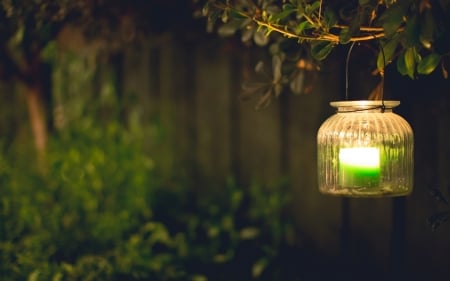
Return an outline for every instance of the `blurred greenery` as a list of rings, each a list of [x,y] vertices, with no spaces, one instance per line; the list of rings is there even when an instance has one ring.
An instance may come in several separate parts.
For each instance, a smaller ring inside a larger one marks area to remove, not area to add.
[[[44,176],[32,167],[26,158],[16,159],[11,155],[4,154],[1,159],[1,183],[2,195],[0,214],[2,223],[1,236],[1,276],[6,280],[149,280],[241,280],[241,275],[258,277],[293,235],[290,223],[282,215],[287,198],[281,187],[268,190],[257,186],[246,189],[239,188],[231,181],[210,194],[196,194],[182,182],[173,183],[169,180],[159,178],[155,161],[144,155],[134,139],[117,124],[112,123],[104,129],[91,127],[88,131],[75,129],[52,139],[48,160],[49,169]]]
[[[242,187],[231,179],[219,188],[215,188],[199,193],[186,178],[173,172],[170,176],[162,170],[160,163],[173,154],[166,155],[157,150],[167,137],[156,119],[146,125],[140,125],[138,107],[134,107],[132,99],[127,101],[118,97],[114,73],[106,71],[98,72],[98,66],[89,59],[68,55],[54,58],[53,85],[54,109],[54,130],[50,139],[44,167],[37,167],[31,139],[7,122],[18,122],[22,117],[16,113],[23,109],[13,101],[9,105],[16,110],[4,111],[0,125],[11,130],[2,136],[0,144],[0,275],[4,281],[23,280],[286,280],[290,256],[281,253],[292,248],[295,236],[293,226],[285,212],[288,201],[287,185],[284,181],[268,186],[255,185]],[[98,96],[85,94],[91,86],[97,89]],[[127,114],[124,119],[124,106]]]

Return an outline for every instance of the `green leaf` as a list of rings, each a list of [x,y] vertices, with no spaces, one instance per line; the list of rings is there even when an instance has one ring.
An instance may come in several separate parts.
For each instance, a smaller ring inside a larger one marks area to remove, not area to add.
[[[246,227],[242,229],[241,230],[239,233],[239,237],[243,240],[249,240],[254,239],[260,235],[260,229],[256,227]]]
[[[294,9],[295,11],[296,7],[291,3],[285,3],[287,4],[283,4],[282,7],[283,10],[287,10]]]
[[[381,47],[382,49],[383,50],[378,53],[377,62],[377,68],[382,71],[385,67],[391,60],[399,43],[399,39],[398,36],[394,36],[392,39],[388,39]]]
[[[444,195],[438,188],[430,187],[429,186],[428,190],[433,199],[435,199],[437,202],[442,203],[448,206],[449,204],[448,200],[446,199]]]
[[[264,108],[265,108],[270,104],[272,96],[272,88],[269,88],[266,92],[266,93],[261,96],[255,106],[255,109],[258,110]]]
[[[332,42],[322,41],[311,42],[311,53],[314,59],[319,60],[319,61],[324,59],[330,54],[332,50],[335,45],[336,44]]]
[[[305,14],[307,14],[309,16],[317,10],[318,10],[321,4],[320,1],[315,1],[314,3],[310,5],[306,5],[305,10]]]
[[[23,42],[26,29],[25,25],[21,24],[20,23],[16,31],[13,36],[9,39],[8,45],[10,45],[10,47],[16,47],[20,45]]]
[[[208,281],[207,277],[203,275],[197,274],[198,275],[194,275],[191,277],[191,281]]]
[[[282,75],[281,71],[282,65],[282,59],[280,55],[276,55],[272,57],[272,63],[273,81],[274,83],[278,83],[281,79]]]
[[[202,14],[203,16],[207,16],[209,14],[210,8],[210,2],[209,2],[205,3],[205,4],[202,9]]]
[[[397,68],[398,72],[402,75],[407,75],[407,71],[405,61],[405,57],[403,52],[398,58],[397,61]]]
[[[50,41],[50,42],[46,44],[46,45],[42,50],[40,54],[40,56],[43,61],[50,62],[55,60],[56,59],[57,51],[57,45],[55,41]]]
[[[229,249],[226,253],[220,254],[215,254],[217,255],[213,256],[213,260],[214,262],[219,264],[228,262],[229,261],[234,257],[234,251],[231,249]]]
[[[256,31],[255,32],[253,35],[253,39],[256,44],[256,45],[260,46],[264,46],[268,44],[269,40],[269,38],[265,32],[261,29],[260,29]]]
[[[265,13],[270,16],[273,16],[280,13],[281,11],[279,6],[277,5],[272,4],[265,7],[263,11],[263,18]]]
[[[237,12],[233,10],[230,10],[229,14],[230,16],[230,18],[237,19],[245,19],[248,17],[246,17],[240,13]]]
[[[426,75],[432,73],[435,69],[439,63],[441,59],[441,57],[440,55],[435,53],[431,53],[420,61],[420,62],[417,66],[417,72],[420,74],[424,74]]]
[[[412,79],[414,79],[415,68],[416,64],[416,52],[414,47],[410,47],[412,48],[407,48],[405,52],[404,53],[404,59],[406,70],[406,74]]]
[[[207,22],[207,31],[210,32],[213,30],[214,26],[214,25],[217,21],[217,20],[220,16],[221,15],[219,11],[214,11],[209,14],[208,13]]]
[[[407,46],[416,46],[419,42],[419,23],[417,15],[414,15],[408,19],[405,28],[406,42]]]
[[[380,17],[380,21],[384,30],[385,34],[386,37],[389,38],[393,36],[397,31],[403,22],[403,17],[404,19],[406,12],[406,8],[402,5],[398,4],[392,6],[383,13]]]
[[[348,28],[346,28],[342,29],[340,34],[339,39],[341,44],[345,44],[348,43],[353,36],[358,34],[360,30],[361,18],[361,13],[358,13],[355,17],[350,23]]]
[[[347,44],[350,40],[352,36],[351,31],[350,33],[349,28],[343,28],[340,33],[339,36],[339,42],[342,44]]]
[[[287,17],[291,14],[297,11],[295,10],[297,9],[292,8],[292,6],[286,4],[283,8],[287,7],[285,6],[290,6],[288,7],[279,13],[273,15],[271,19],[273,22],[277,22]]]
[[[314,26],[311,23],[305,20],[306,21],[304,21],[297,25],[296,30],[295,28],[295,33],[298,34],[304,33],[303,32],[304,30],[312,28]]]
[[[29,275],[27,280],[30,281],[37,281],[39,277],[40,273],[39,270],[36,270],[34,271]]]
[[[233,20],[221,25],[218,29],[217,34],[218,32],[219,36],[226,37],[234,35],[239,28],[241,23],[239,21]]]
[[[433,215],[428,218],[428,222],[430,225],[433,231],[435,231],[438,227],[444,223],[449,221],[450,219],[450,212],[448,211],[442,211],[444,212],[440,212]]]
[[[255,278],[256,278],[260,277],[263,272],[268,265],[268,262],[267,258],[261,258],[253,264],[252,269],[252,277]]]
[[[305,69],[301,69],[298,72],[290,82],[289,86],[290,86],[291,91],[295,94],[300,94],[306,92],[304,91],[305,77]]]
[[[296,5],[297,9],[296,7],[297,11],[297,17],[299,18],[303,16],[305,12],[304,6],[301,4],[296,3],[293,5]]]
[[[338,20],[338,19],[336,15],[331,9],[326,9],[323,14],[323,22],[322,22],[324,26],[328,29],[332,27],[336,24],[337,24]]]
[[[229,10],[227,9],[225,9],[222,14],[221,17],[222,22],[224,23],[228,22],[229,16]]]

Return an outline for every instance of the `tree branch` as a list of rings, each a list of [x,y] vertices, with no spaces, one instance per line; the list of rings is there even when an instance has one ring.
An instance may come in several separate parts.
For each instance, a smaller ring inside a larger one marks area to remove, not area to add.
[[[320,41],[328,41],[332,42],[339,43],[339,35],[329,32],[323,29],[316,30],[313,35],[300,35],[288,30],[285,26],[284,28],[278,25],[262,19],[259,19],[260,15],[252,15],[247,12],[237,9],[227,4],[216,3],[212,4],[217,8],[221,10],[231,10],[241,16],[250,19],[254,22],[259,26],[267,28],[270,31],[274,31],[288,38],[292,38],[300,40],[313,41],[315,40]],[[368,41],[377,39],[385,36],[383,27],[372,27],[362,26],[358,29],[362,32],[371,33],[363,35],[350,37],[349,43],[350,42]],[[331,28],[339,29],[341,30],[349,27],[344,25],[340,25],[336,24]],[[316,23],[309,18],[305,16],[306,20],[312,24],[315,25],[321,26],[320,22]],[[321,17],[319,12],[319,22]]]
[[[271,31],[274,31],[283,35],[289,38],[293,38],[301,40],[309,40],[328,41],[338,43],[339,41],[339,36],[335,34],[326,32],[315,35],[308,36],[306,35],[298,35],[292,32],[283,29],[273,24],[259,20],[255,18],[251,19],[260,26],[265,27]],[[384,37],[384,32],[379,32],[375,34],[370,34],[359,36],[355,36],[350,38],[350,42],[367,41],[376,39]],[[378,31],[381,29],[375,28],[361,28],[360,31],[367,31],[374,30]],[[335,26],[338,28],[345,28],[347,27],[341,26]]]

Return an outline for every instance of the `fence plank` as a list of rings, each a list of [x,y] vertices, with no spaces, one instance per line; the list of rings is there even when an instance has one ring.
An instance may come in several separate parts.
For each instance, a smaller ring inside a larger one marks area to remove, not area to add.
[[[243,183],[248,184],[252,182],[256,182],[264,184],[272,184],[279,180],[281,176],[280,169],[281,165],[280,160],[281,146],[280,137],[281,133],[279,104],[276,99],[268,108],[256,110],[255,107],[258,97],[255,97],[249,100],[241,100],[238,102],[239,130],[239,154],[241,179]],[[245,63],[243,69],[242,83],[248,82],[254,80],[254,67],[256,54],[247,49],[243,54],[243,59]],[[237,95],[242,96],[242,90]]]
[[[351,199],[351,214],[352,218],[351,246],[354,260],[360,262],[362,266],[367,266],[368,269],[375,269],[378,271],[386,271],[388,267],[390,252],[391,230],[392,220],[392,200],[389,198],[377,198],[375,199]]]
[[[243,182],[249,183],[255,181],[262,183],[272,183],[276,181],[280,178],[280,146],[279,131],[280,127],[278,121],[279,114],[277,106],[273,106],[267,109],[259,111],[255,111],[252,104],[243,103],[239,105],[240,113],[240,121],[241,125],[240,132],[240,144],[239,151],[241,162],[241,173]]]
[[[230,98],[235,94],[231,92],[231,82],[230,55],[220,48],[213,50],[198,48],[195,54],[196,65],[197,64],[195,77],[196,85],[196,93],[195,97],[196,111],[197,152],[196,156],[199,164],[199,169],[206,184],[223,183],[231,173],[230,140]]]
[[[150,59],[151,51],[150,47],[146,44],[138,46],[133,46],[125,50],[123,60],[123,68],[121,80],[123,95],[128,97],[132,96],[134,99],[139,101],[136,105],[143,105],[139,109],[142,118],[148,117],[152,109],[154,110],[151,95],[154,91],[152,91],[154,81],[153,81],[147,77],[151,75],[152,68],[155,67]]]
[[[438,188],[446,194],[446,189],[449,182],[449,147],[450,129],[448,89],[450,88],[450,81],[444,80],[438,77],[427,77],[420,81],[406,81],[398,78],[395,85],[398,92],[403,94],[403,99],[401,107],[414,130],[415,140],[415,146],[414,189],[412,195],[407,198],[406,215],[407,222],[406,253],[406,267],[415,274],[416,278],[424,280],[430,279],[434,276],[440,276],[448,278],[450,271],[448,264],[450,249],[450,225],[444,223],[436,232],[432,232],[427,220],[431,215],[447,209],[444,205],[437,202],[430,194],[428,190],[429,187]]]

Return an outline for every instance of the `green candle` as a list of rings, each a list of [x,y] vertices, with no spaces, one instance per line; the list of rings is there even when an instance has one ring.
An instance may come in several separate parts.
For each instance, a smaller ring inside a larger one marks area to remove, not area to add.
[[[380,153],[378,148],[372,147],[353,147],[351,148],[341,148],[339,152],[339,185],[345,187],[375,187],[379,185],[380,181]]]

